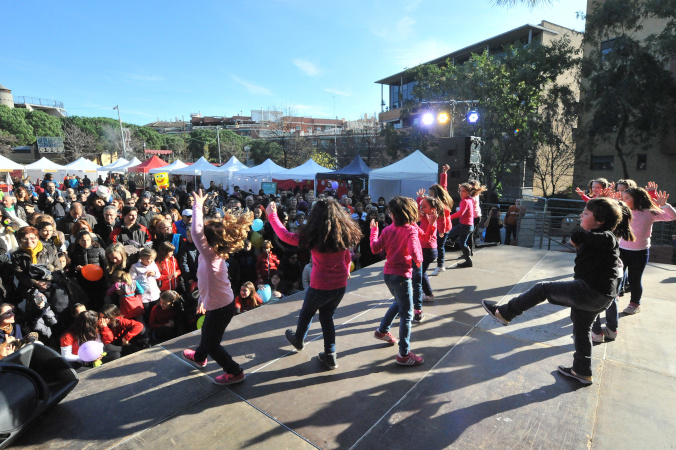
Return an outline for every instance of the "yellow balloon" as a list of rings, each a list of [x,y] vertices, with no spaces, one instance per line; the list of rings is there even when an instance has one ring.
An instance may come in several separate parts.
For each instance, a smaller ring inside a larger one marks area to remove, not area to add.
[[[355,268],[355,263],[353,262],[351,262],[350,267],[350,272],[353,272]]]
[[[257,232],[253,232],[251,239],[252,246],[255,248],[260,248],[263,242],[263,237]]]

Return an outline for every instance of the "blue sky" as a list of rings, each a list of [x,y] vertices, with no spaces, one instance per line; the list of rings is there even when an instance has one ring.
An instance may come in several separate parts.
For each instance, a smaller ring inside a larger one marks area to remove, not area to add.
[[[586,8],[586,0],[555,0],[554,5],[534,9],[497,7],[489,0],[408,0],[346,0],[335,2],[296,0],[167,2],[118,0],[114,2],[78,1],[2,0],[3,31],[0,37],[0,83],[12,90],[12,94],[60,100],[70,115],[118,117],[112,106],[119,104],[123,121],[142,125],[158,119],[171,120],[199,112],[205,115],[248,115],[252,109],[277,109],[307,116],[327,118],[336,116],[350,120],[380,111],[381,88],[374,81],[517,27],[545,20],[581,31],[585,25],[575,15]]]

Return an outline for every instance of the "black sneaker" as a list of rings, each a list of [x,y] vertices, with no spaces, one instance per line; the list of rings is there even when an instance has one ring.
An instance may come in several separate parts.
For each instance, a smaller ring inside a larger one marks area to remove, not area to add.
[[[473,267],[473,263],[472,260],[466,259],[464,262],[458,263],[453,267],[460,268],[464,268]]]
[[[423,321],[425,316],[423,312],[422,311],[418,313],[415,313],[413,318],[413,322],[419,323]]]
[[[497,306],[497,303],[484,300],[482,300],[482,305],[489,315],[499,322],[504,325],[508,325],[510,321],[505,319],[500,313]]]
[[[301,341],[300,343],[296,338],[296,336],[292,329],[287,329],[285,333],[286,339],[298,350],[303,350],[304,348],[304,343]]]
[[[593,382],[592,376],[583,376],[578,374],[573,371],[571,367],[558,366],[558,371],[562,374],[568,377],[575,379],[584,385],[591,385]]]
[[[332,353],[320,352],[318,355],[319,360],[324,364],[330,369],[336,369],[338,366],[336,359],[336,353]]]

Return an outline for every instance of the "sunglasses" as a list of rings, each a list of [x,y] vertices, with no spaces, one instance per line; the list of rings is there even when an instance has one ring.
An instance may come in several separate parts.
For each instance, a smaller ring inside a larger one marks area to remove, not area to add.
[[[1,314],[0,313],[0,317],[7,317],[14,316],[15,314],[13,310],[11,309],[7,311]]]

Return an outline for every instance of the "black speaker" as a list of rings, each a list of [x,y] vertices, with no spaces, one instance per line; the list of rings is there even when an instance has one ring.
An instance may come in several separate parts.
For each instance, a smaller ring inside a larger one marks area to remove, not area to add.
[[[31,344],[23,347],[16,352],[0,360],[0,450],[14,442],[42,413],[63,399],[77,384],[79,380],[78,375],[60,355],[53,350],[40,344]]]
[[[441,166],[448,164],[451,170],[468,169],[470,165],[470,158],[472,142],[472,138],[467,136],[461,136],[463,137],[441,138],[439,140],[438,151],[438,164]]]

